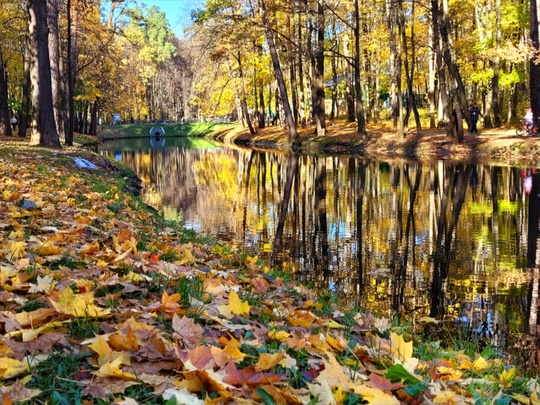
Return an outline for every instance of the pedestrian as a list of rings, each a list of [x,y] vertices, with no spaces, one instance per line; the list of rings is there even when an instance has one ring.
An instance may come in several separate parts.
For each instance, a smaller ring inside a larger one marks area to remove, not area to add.
[[[532,128],[534,119],[533,114],[532,108],[527,108],[526,113],[523,119],[526,126],[527,126],[529,132],[531,128]]]
[[[478,133],[477,124],[479,117],[481,114],[479,107],[477,106],[475,102],[473,102],[469,109],[469,115],[471,120],[471,124],[470,133]]]
[[[12,116],[11,121],[10,119],[13,130],[14,131],[16,130],[17,122],[17,120],[15,116]]]

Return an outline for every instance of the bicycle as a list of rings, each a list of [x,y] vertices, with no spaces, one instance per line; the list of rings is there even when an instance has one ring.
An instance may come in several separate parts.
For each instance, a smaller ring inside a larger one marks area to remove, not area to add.
[[[531,136],[538,136],[538,128],[535,126],[531,124],[531,125],[526,124],[524,121],[520,121],[520,125],[516,130],[516,135],[518,136],[522,136],[526,135]]]

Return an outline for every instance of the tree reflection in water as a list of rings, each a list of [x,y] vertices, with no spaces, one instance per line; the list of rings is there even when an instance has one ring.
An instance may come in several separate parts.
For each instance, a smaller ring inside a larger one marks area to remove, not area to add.
[[[157,209],[188,227],[225,240],[231,241],[294,274],[296,278],[320,289],[333,291],[348,302],[385,316],[398,316],[411,320],[430,315],[441,319],[456,320],[470,328],[487,334],[496,344],[510,346],[528,342],[535,347],[538,328],[539,282],[540,175],[531,171],[532,185],[530,193],[524,192],[522,168],[443,162],[424,164],[402,161],[389,163],[366,161],[360,158],[343,156],[322,157],[253,151],[230,147],[196,148],[170,146],[162,151],[147,149],[120,153],[123,163],[130,165],[145,183],[143,198]]]

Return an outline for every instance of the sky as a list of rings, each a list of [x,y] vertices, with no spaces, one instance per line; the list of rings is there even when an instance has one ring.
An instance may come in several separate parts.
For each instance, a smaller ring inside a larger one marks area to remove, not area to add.
[[[203,0],[136,0],[137,5],[144,4],[149,8],[156,5],[162,12],[164,12],[171,28],[178,38],[183,38],[183,31],[184,27],[191,25],[191,11],[204,4]]]

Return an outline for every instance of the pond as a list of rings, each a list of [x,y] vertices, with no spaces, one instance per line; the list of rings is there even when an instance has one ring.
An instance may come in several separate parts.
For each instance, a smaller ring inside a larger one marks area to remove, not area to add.
[[[101,153],[116,158],[131,167],[144,183],[142,198],[169,219],[176,220],[186,227],[234,244],[293,274],[295,278],[314,287],[340,296],[347,304],[357,305],[380,316],[398,317],[413,322],[428,317],[456,322],[489,338],[491,342],[510,351],[517,348],[523,360],[536,359],[540,273],[540,173],[531,168],[435,161],[431,163],[370,161],[358,156],[316,156],[252,150],[191,138],[163,138],[165,143],[157,145],[148,139],[105,142],[100,147]]]

